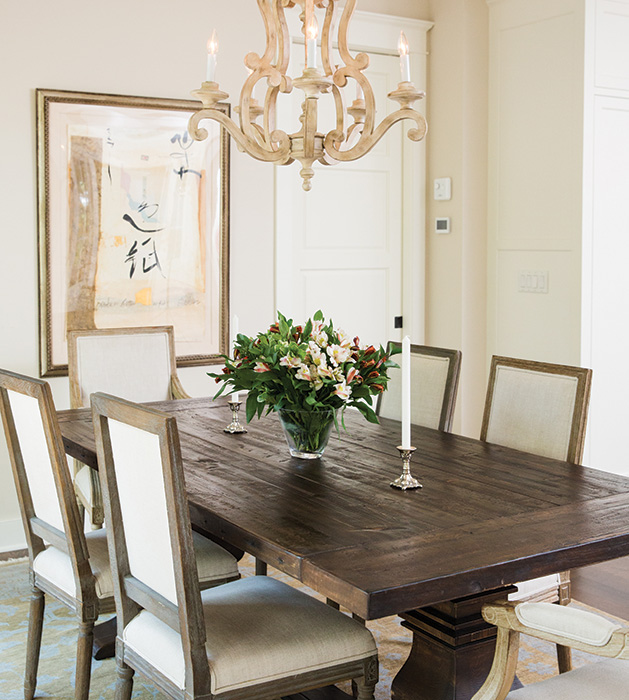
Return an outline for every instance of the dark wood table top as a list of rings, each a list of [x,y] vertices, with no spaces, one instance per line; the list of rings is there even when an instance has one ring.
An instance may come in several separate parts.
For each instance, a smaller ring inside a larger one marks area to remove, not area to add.
[[[347,432],[331,439],[323,459],[309,462],[291,458],[275,415],[250,423],[246,435],[230,435],[222,432],[230,417],[226,405],[201,398],[152,404],[177,417],[193,522],[298,579],[368,620],[496,588],[512,583],[629,554],[629,478],[541,457],[451,434],[418,427],[412,429],[412,442],[417,447],[411,470],[424,486],[422,490],[401,492],[388,486],[400,473],[399,422],[383,419],[380,426],[368,424],[358,413],[346,412]],[[89,409],[58,412],[67,453],[95,466],[94,442]]]

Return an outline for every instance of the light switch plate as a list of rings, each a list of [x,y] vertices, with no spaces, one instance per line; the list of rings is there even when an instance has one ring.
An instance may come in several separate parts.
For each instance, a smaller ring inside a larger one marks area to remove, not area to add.
[[[434,200],[451,200],[451,178],[447,177],[448,178],[438,178],[434,180]]]

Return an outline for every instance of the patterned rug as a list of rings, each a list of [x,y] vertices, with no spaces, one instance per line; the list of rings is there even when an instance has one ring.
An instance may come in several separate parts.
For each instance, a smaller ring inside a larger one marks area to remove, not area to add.
[[[0,699],[5,700],[22,700],[29,592],[27,561],[20,560],[0,564]],[[37,690],[37,697],[59,700],[73,700],[74,668],[76,648],[76,624],[74,616],[65,606],[47,598]],[[376,691],[376,700],[389,700],[392,679],[405,660],[410,649],[410,632],[402,627],[395,616],[367,623],[378,644],[381,665],[379,682]],[[550,676],[556,673],[554,650],[551,645],[524,636],[520,649],[518,676],[525,685]],[[93,661],[90,700],[111,700],[114,694],[115,676],[115,663],[112,658],[102,661]],[[145,700],[165,697],[154,687],[136,675],[132,700]],[[246,557],[239,563],[242,576],[253,575],[253,559]],[[582,653],[574,653],[574,666],[591,662],[592,657]],[[272,575],[294,585],[295,581],[275,571],[269,571]],[[300,585],[303,590],[314,593]]]

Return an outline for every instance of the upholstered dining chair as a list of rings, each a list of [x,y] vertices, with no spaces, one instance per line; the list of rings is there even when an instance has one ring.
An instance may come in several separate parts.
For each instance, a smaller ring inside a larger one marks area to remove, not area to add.
[[[461,351],[420,345],[411,345],[411,372],[413,388],[411,400],[411,423],[450,432],[454,412],[461,362]],[[389,372],[390,378],[387,391],[380,395],[375,412],[380,416],[397,420],[401,420],[401,369],[392,368]],[[401,347],[401,343],[391,341],[388,345],[388,350],[394,347]]]
[[[495,356],[492,359],[481,432],[481,440],[539,455],[579,464],[583,454],[592,373],[590,369]],[[508,598],[513,601],[556,602],[565,605],[570,602],[570,581],[569,572],[562,573],[518,583],[518,591]],[[558,648],[559,667],[562,673],[570,669],[569,650]]]
[[[32,589],[29,616],[25,681],[25,699],[30,700],[35,694],[46,593],[76,612],[79,626],[76,667],[75,696],[78,700],[86,700],[89,692],[94,624],[100,614],[114,611],[113,585],[105,529],[84,533],[56,415],[51,391],[47,382],[0,369],[0,408],[27,541]],[[239,579],[236,560],[222,548],[194,532],[193,545],[201,589]],[[137,468],[142,469],[143,460],[136,456]]]
[[[370,632],[356,621],[274,578],[254,575],[201,594],[191,564],[191,531],[176,420],[163,413],[97,392],[91,397],[99,466],[102,473],[106,520],[114,524],[110,544],[118,624],[116,658],[119,669],[115,700],[130,700],[134,672],[144,674],[171,698],[191,700],[198,698],[218,700],[279,697],[349,679],[357,679],[359,700],[372,698],[378,670],[376,645]],[[147,457],[146,468],[140,473],[134,457],[139,444]],[[137,484],[142,479],[142,497],[138,495]],[[151,527],[145,526],[150,508]]]
[[[81,330],[68,332],[68,358],[71,408],[89,407],[89,395],[96,391],[103,391],[137,402],[146,402],[172,399],[189,398],[177,377],[173,326]],[[103,525],[103,514],[99,480],[95,470],[76,461],[74,481],[78,499],[87,512],[92,526],[97,529]]]
[[[588,611],[545,603],[505,603],[487,604],[483,609],[483,618],[498,628],[495,656],[489,675],[480,689],[471,700],[574,700],[581,698],[591,700],[624,700],[628,697],[629,679],[629,629],[611,622],[601,616]],[[561,646],[580,650],[605,659],[535,683],[511,692],[517,666],[519,637],[522,633]]]

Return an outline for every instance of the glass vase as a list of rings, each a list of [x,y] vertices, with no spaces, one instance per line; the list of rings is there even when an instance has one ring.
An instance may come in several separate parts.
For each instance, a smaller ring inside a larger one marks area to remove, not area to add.
[[[317,459],[321,457],[328,443],[331,431],[335,424],[335,417],[338,409],[329,409],[321,411],[277,409],[277,413],[286,438],[290,453],[293,457],[304,459]]]

